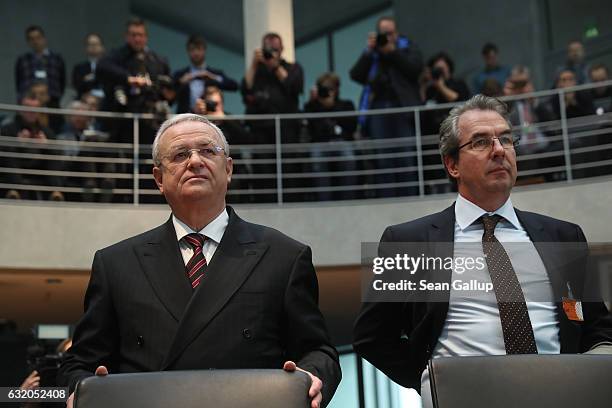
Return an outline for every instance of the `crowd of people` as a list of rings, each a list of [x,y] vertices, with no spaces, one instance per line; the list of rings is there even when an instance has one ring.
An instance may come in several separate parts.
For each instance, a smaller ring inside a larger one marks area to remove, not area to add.
[[[86,59],[74,66],[69,77],[77,97],[65,107],[75,110],[152,113],[156,119],[140,121],[139,140],[143,147],[150,145],[161,122],[171,113],[194,113],[215,116],[233,145],[275,144],[275,120],[224,121],[223,92],[241,92],[246,114],[311,113],[380,109],[459,102],[479,93],[489,96],[517,95],[535,91],[529,67],[521,65],[507,66],[500,62],[500,52],[496,44],[488,43],[482,47],[483,68],[474,77],[470,87],[464,79],[455,76],[453,59],[446,51],[439,51],[426,60],[415,41],[398,32],[396,21],[390,16],[377,20],[376,31],[368,34],[365,48],[350,70],[350,78],[364,87],[357,106],[340,96],[340,78],[330,71],[318,77],[304,106],[300,108],[299,97],[304,91],[304,70],[298,62],[290,63],[283,58],[283,39],[276,33],[265,33],[260,47],[254,50],[243,79],[239,81],[207,63],[207,42],[200,35],[191,35],[185,45],[190,64],[173,72],[165,58],[149,48],[147,30],[143,19],[131,18],[126,25],[125,45],[107,52],[101,35],[90,33],[85,38]],[[285,120],[281,122],[282,143],[312,142],[309,156],[315,160],[307,164],[289,161],[283,164],[282,173],[313,173],[310,186],[320,188],[315,195],[296,195],[297,199],[343,199],[417,194],[415,119],[412,114],[396,114],[328,117],[311,119],[307,121]],[[128,181],[94,175],[98,173],[132,172],[126,163],[12,158],[9,167],[53,171],[54,177],[31,174],[8,173],[0,175],[5,184],[46,186],[43,190],[12,188],[0,192],[4,197],[60,200],[73,199],[64,187],[82,188],[76,199],[88,201],[112,201],[113,189]],[[551,148],[550,137],[560,132],[539,127],[539,123],[612,111],[612,87],[601,87],[594,90],[566,93],[563,113],[557,96],[509,102],[512,120],[524,140],[518,148],[521,153],[538,153]],[[126,120],[94,119],[85,115],[67,116],[23,112],[2,124],[0,135],[22,139],[132,143],[133,123]],[[59,107],[67,85],[66,67],[61,55],[49,47],[43,28],[31,25],[24,33],[31,50],[19,57],[14,66],[18,104],[31,107]],[[237,149],[238,171],[253,176],[236,179],[233,188],[246,191],[273,190],[276,186],[276,177],[257,179],[256,174],[275,175],[274,149],[260,149]],[[566,63],[557,68],[553,88],[564,88],[584,83],[607,81],[609,76],[608,68],[602,64],[587,65],[583,43],[573,40],[568,46]],[[109,157],[109,152],[77,144],[60,144],[55,151],[36,142],[26,152],[56,152],[65,157]],[[422,134],[436,134],[449,109],[429,109],[422,112],[419,123]],[[378,159],[357,161],[353,141],[358,139],[381,142],[373,148]],[[150,152],[143,148],[140,155],[141,172],[150,173],[144,161],[150,158]],[[241,194],[236,201],[256,201],[265,195]],[[365,184],[381,187],[363,192],[349,187]],[[288,188],[305,184],[288,178],[283,185]],[[433,179],[443,173],[441,168],[424,175]],[[92,177],[78,177],[66,172],[88,172]],[[355,170],[371,170],[367,176],[356,177]],[[425,164],[439,163],[438,159],[424,158]],[[140,187],[151,189],[150,180],[144,180]],[[341,177],[329,177],[330,172],[343,172]],[[8,147],[13,151],[20,151],[21,147]]]

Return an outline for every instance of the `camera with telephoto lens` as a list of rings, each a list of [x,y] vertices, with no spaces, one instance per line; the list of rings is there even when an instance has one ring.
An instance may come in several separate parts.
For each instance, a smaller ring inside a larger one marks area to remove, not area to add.
[[[431,75],[433,80],[438,80],[443,77],[444,73],[442,68],[438,67],[434,67],[431,71]]]
[[[389,41],[389,33],[383,32],[378,32],[376,38],[376,47],[379,48],[386,46]]]

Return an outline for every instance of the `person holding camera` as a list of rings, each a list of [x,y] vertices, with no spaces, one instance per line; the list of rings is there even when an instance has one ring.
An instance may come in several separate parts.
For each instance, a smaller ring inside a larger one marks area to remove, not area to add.
[[[243,80],[241,89],[247,114],[295,113],[299,111],[299,96],[303,91],[304,76],[302,67],[298,62],[290,63],[282,58],[283,44],[280,35],[271,32],[264,35],[262,39],[262,47],[254,50],[252,60]],[[274,143],[274,121],[255,121],[250,124],[252,131],[257,135],[258,143]],[[297,137],[297,126],[291,121],[283,121],[282,142],[296,141]]]
[[[133,18],[128,21],[125,36],[126,44],[115,50],[99,61],[96,72],[104,87],[105,99],[102,110],[117,111],[124,111],[138,113],[166,113],[168,105],[163,102],[172,101],[175,96],[169,67],[167,61],[147,47],[148,38],[145,24],[143,20],[138,18]],[[132,124],[128,121],[119,121],[112,132],[116,142],[132,142]],[[141,121],[140,143],[149,145],[152,141],[157,127],[153,121]]]
[[[454,62],[448,53],[442,51],[436,54],[429,59],[423,74],[421,91],[425,104],[432,105],[448,103],[467,100],[470,95],[468,87],[464,80],[453,77],[454,69]],[[424,112],[423,130],[425,134],[430,134],[437,133],[441,123],[448,114],[449,109],[439,109]]]
[[[290,63],[282,57],[283,47],[282,38],[277,33],[269,32],[262,37],[262,47],[254,50],[252,59],[241,85],[241,90],[247,114],[297,113],[299,109],[299,96],[303,91],[304,76],[302,67],[298,62]],[[246,122],[251,134],[251,144],[276,144],[276,129],[274,120],[254,120]],[[281,143],[299,143],[300,123],[295,120],[282,120],[280,128],[281,138]],[[262,159],[270,160],[275,158],[276,150],[273,146],[271,148],[259,149],[254,156],[257,160]],[[268,178],[254,179],[257,189],[273,189],[277,187],[276,180]],[[257,173],[275,174],[277,169],[275,164],[263,164],[258,167]],[[293,173],[301,171],[300,164],[283,164],[282,173]],[[264,201],[276,200],[276,196],[271,194],[267,195],[259,194],[256,199]],[[298,180],[291,179],[283,181],[284,187],[299,186]]]
[[[202,96],[206,87],[213,86],[226,91],[236,91],[238,88],[238,83],[233,79],[228,77],[220,70],[210,67],[206,62],[206,57],[207,45],[205,40],[202,36],[196,35],[191,35],[187,42],[187,50],[190,60],[190,65],[179,70],[173,74],[173,79],[176,91],[177,113],[182,113],[195,112],[196,100]]]
[[[220,128],[227,139],[233,145],[234,171],[237,174],[248,176],[243,178],[233,178],[230,185],[230,190],[228,196],[228,202],[234,203],[253,202],[253,195],[249,194],[231,194],[233,189],[240,190],[251,190],[254,188],[253,181],[248,175],[253,173],[255,165],[250,162],[253,156],[253,152],[247,145],[251,143],[251,138],[249,133],[245,129],[242,122],[235,120],[222,120],[229,113],[224,110],[224,96],[220,88],[214,85],[209,85],[206,88],[202,97],[197,99],[194,108],[193,113],[207,116],[213,124]]]
[[[368,35],[366,48],[350,71],[351,78],[364,86],[359,105],[359,110],[380,109],[419,105],[421,101],[418,80],[423,67],[421,52],[413,41],[398,33],[395,20],[391,17],[381,17],[377,23],[377,32]],[[359,119],[362,132],[367,136],[374,139],[414,137],[414,122],[412,114],[394,114],[392,115],[382,115],[364,116]],[[405,156],[397,158],[384,158],[376,161],[376,168],[381,169],[386,167],[399,168],[410,166],[415,162],[414,156]],[[406,172],[393,172],[377,176],[377,183],[387,183],[404,182],[412,177]],[[414,151],[414,142],[411,138],[401,145],[410,151]],[[380,195],[385,196],[395,195],[396,191],[387,189],[382,191]]]
[[[350,141],[354,140],[354,134],[357,124],[357,118],[353,116],[347,117],[336,117],[312,118],[308,119],[308,127],[310,138],[313,144],[311,148],[311,158],[316,159],[324,157],[329,158],[340,157],[351,160],[333,161],[312,161],[312,167],[314,173],[333,171],[352,171],[357,170],[357,165],[354,159],[354,152]],[[304,106],[304,111],[310,113],[355,111],[353,101],[340,99],[339,95],[340,79],[335,73],[327,72],[318,77],[315,87],[311,90],[310,99]],[[350,199],[355,198],[355,193],[351,190],[334,192],[326,191],[318,191],[318,200],[323,201],[332,199]],[[332,183],[332,178],[325,176],[315,176],[314,181],[317,187],[327,187],[341,183]],[[351,186],[357,184],[356,176],[333,177],[333,180],[341,181],[342,186]],[[329,150],[333,146],[335,150]]]

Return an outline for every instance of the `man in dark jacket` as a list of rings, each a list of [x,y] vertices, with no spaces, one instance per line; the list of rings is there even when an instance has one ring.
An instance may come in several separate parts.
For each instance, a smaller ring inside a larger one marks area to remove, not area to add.
[[[415,43],[398,33],[395,20],[390,17],[383,17],[378,20],[376,33],[369,34],[366,48],[350,72],[351,78],[364,86],[359,106],[359,110],[392,108],[406,106],[420,105],[418,79],[423,67],[422,56]],[[411,114],[397,114],[393,115],[377,115],[359,118],[362,130],[368,137],[378,139],[409,137],[414,135],[413,119]],[[405,156],[400,158],[377,160],[377,169],[387,167],[396,168],[410,166],[414,158]],[[404,182],[409,178],[407,172],[395,172],[387,174],[383,174],[378,177],[377,183],[387,183]],[[412,140],[399,142],[393,150],[403,149],[414,150]],[[382,196],[394,195],[395,190],[383,190]],[[389,148],[383,152],[389,153]]]
[[[98,62],[102,57],[105,51],[103,41],[100,35],[96,33],[89,33],[85,38],[85,51],[88,59],[79,63],[74,66],[72,72],[72,84],[77,93],[77,99],[81,99],[85,93],[89,92],[93,95],[99,98],[103,98],[104,94],[102,89],[102,85],[96,73],[96,69]]]
[[[310,141],[314,143],[311,148],[312,172],[326,173],[330,171],[344,171],[349,172],[357,170],[357,166],[352,143],[358,119],[354,116],[336,117],[308,118],[308,126]],[[311,98],[304,106],[304,111],[315,113],[331,112],[354,111],[353,101],[340,99],[340,78],[335,74],[330,72],[322,75],[317,79],[316,86],[311,92]],[[351,186],[357,184],[357,176],[350,175],[343,177],[315,176],[313,181],[317,187],[327,187],[335,185]],[[353,189],[344,191],[338,191],[333,194],[329,191],[318,191],[318,199],[322,201],[334,198],[341,199],[348,199],[355,198],[355,193]],[[332,158],[340,156],[352,160],[333,161],[321,161],[315,160],[323,157]]]
[[[198,98],[202,98],[204,94],[206,87],[213,86],[225,91],[235,91],[239,88],[237,82],[233,79],[228,77],[220,70],[212,68],[206,64],[206,58],[207,44],[203,37],[196,35],[191,35],[187,42],[187,50],[191,64],[177,71],[173,75],[173,80],[177,93],[176,97],[177,107],[177,113],[181,113],[194,112],[195,105]]]
[[[16,87],[18,99],[22,98],[33,84],[37,82],[42,82],[48,85],[50,98],[49,107],[54,107],[58,108],[61,99],[64,93],[66,80],[65,75],[65,64],[61,55],[48,49],[47,39],[43,29],[39,26],[30,26],[25,30],[26,38],[31,50],[18,58],[15,65],[15,75]]]
[[[172,99],[170,71],[166,60],[151,50],[147,46],[148,37],[144,21],[137,18],[128,20],[125,38],[126,44],[119,48],[114,50],[106,57],[101,59],[97,67],[97,74],[104,86],[105,99],[102,110],[121,111],[144,113],[159,112],[160,104]],[[131,141],[131,130],[132,124],[127,121],[120,121],[112,134],[117,141],[126,142]],[[157,125],[151,121],[141,121],[141,128],[140,143],[149,145],[153,139]]]

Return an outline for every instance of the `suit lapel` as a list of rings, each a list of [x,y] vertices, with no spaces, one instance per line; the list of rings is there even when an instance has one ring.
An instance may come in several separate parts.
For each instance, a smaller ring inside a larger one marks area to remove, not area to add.
[[[515,209],[518,218],[534,245],[544,265],[555,295],[565,292],[563,277],[559,275],[561,269],[551,243],[556,241],[544,227],[538,218],[534,214],[525,212]]]
[[[442,258],[453,257],[454,243],[455,211],[454,213],[455,204],[453,204],[439,214],[432,222],[428,231],[428,241],[433,247],[431,248],[433,256]],[[430,343],[433,349],[442,331],[448,311],[450,291],[444,293],[445,301],[441,301],[439,293],[432,294],[436,299],[427,303],[428,312],[432,317],[432,327],[436,330],[432,330],[430,337]],[[452,271],[443,269],[439,271],[433,271],[428,278],[429,282],[446,283],[451,281]]]
[[[247,224],[235,214],[232,208],[228,207],[229,221],[227,228],[203,276],[200,284],[188,304],[171,346],[162,366],[162,370],[170,366],[209,323],[223,308],[250,275],[257,264],[268,248],[267,244],[255,241]]]
[[[147,243],[135,248],[136,253],[148,280],[158,298],[177,322],[180,320],[191,296],[191,288],[184,273],[184,266],[171,218],[159,228],[159,234]]]

